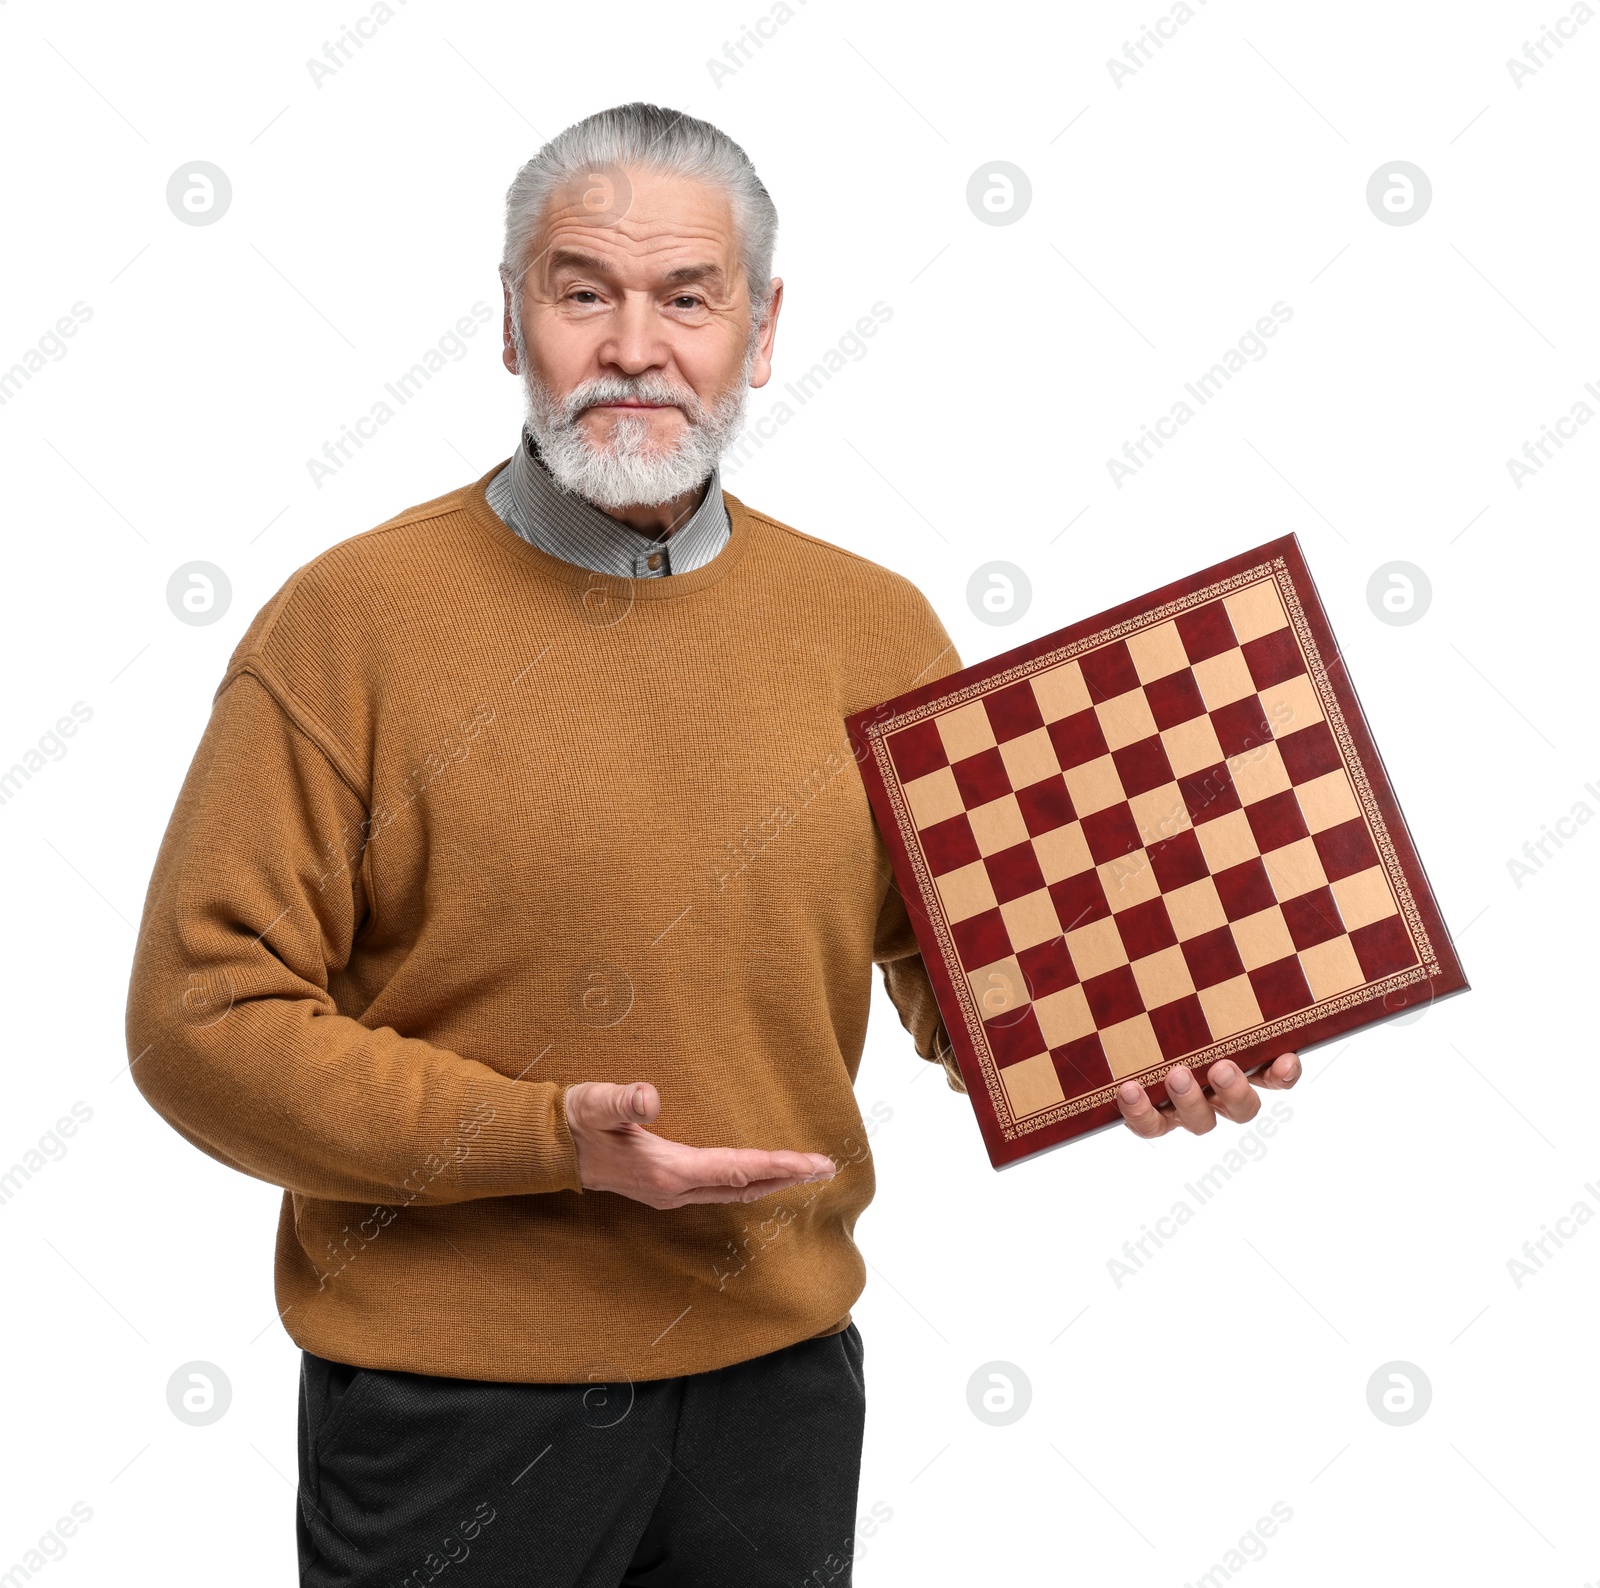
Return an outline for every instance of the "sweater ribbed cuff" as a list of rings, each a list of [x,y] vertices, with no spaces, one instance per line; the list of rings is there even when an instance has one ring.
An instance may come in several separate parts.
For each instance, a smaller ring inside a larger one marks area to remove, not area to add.
[[[471,1196],[543,1194],[563,1190],[582,1191],[575,1144],[564,1111],[565,1084],[514,1081],[490,1071],[467,1082],[461,1101],[461,1119],[479,1121],[482,1125],[460,1165],[460,1187]]]

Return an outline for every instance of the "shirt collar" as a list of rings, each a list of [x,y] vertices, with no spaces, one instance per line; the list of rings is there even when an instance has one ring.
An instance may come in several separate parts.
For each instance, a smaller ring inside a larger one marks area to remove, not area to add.
[[[559,487],[539,457],[532,435],[524,426],[518,448],[490,494],[490,503],[520,536],[550,554],[593,571],[629,578],[653,578],[691,571],[715,558],[732,533],[720,486],[720,472],[714,469],[697,509],[664,540],[655,539],[601,511],[590,502]]]

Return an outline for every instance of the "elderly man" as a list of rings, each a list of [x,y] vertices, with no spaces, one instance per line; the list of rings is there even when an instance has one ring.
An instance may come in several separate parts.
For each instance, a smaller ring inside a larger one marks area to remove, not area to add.
[[[844,715],[961,665],[933,608],[908,579],[757,512],[719,488],[717,458],[740,431],[746,392],[768,381],[783,285],[770,274],[777,215],[744,152],[709,124],[637,103],[588,117],[539,150],[509,190],[504,265],[506,366],[525,382],[527,416],[514,456],[478,480],[329,549],[290,577],[238,642],[158,856],[133,969],[127,1032],[141,1091],[186,1139],[225,1164],[284,1188],[275,1279],[283,1324],[302,1351],[299,1543],[304,1584],[421,1584],[470,1557],[475,1585],[848,1584],[857,1542],[877,1521],[855,1518],[864,1406],[862,1341],[850,1314],[865,1275],[851,1232],[875,1185],[854,1088],[876,963],[918,1055],[960,1078],[841,723]],[[1140,1135],[1251,1118],[1260,1101],[1235,1066],[1217,1066],[1167,1112],[1130,1086],[1123,1110]],[[1299,1066],[1289,1054],[1260,1083],[1289,1085]]]

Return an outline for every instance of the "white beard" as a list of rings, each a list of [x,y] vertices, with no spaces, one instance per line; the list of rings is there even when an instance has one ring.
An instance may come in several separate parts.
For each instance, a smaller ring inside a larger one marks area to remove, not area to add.
[[[654,374],[631,377],[607,375],[582,383],[564,398],[556,397],[532,369],[518,325],[514,327],[514,342],[525,385],[527,424],[550,475],[560,487],[608,511],[661,504],[704,486],[722,455],[743,428],[749,388],[748,379],[758,349],[753,336],[738,380],[708,407],[691,391]],[[594,404],[628,400],[671,404],[680,408],[687,422],[675,445],[665,450],[652,441],[649,422],[640,416],[614,419],[606,442],[597,446],[579,426],[580,415]]]

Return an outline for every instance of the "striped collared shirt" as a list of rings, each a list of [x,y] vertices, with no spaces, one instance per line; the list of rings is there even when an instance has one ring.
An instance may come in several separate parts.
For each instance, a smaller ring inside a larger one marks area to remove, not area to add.
[[[721,491],[719,471],[713,471],[700,506],[664,540],[657,540],[608,515],[584,499],[559,488],[538,456],[531,435],[524,427],[518,448],[507,465],[489,484],[486,494],[489,505],[518,535],[549,554],[590,570],[626,578],[653,578],[691,571],[712,560],[727,542],[732,532]]]

